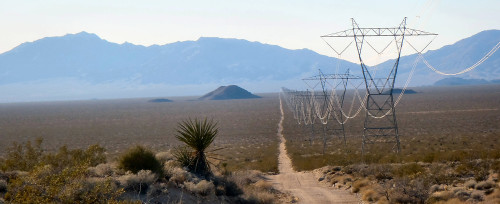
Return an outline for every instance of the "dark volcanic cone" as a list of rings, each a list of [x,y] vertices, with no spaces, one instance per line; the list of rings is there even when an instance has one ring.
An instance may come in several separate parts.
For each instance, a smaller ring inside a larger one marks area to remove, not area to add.
[[[199,100],[221,100],[240,99],[261,98],[260,96],[255,95],[240,87],[235,85],[231,85],[227,86],[222,86],[211,92],[199,98]]]

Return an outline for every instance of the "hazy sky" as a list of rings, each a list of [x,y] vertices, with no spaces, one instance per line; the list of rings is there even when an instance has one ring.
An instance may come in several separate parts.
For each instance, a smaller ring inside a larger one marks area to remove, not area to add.
[[[331,56],[331,51],[319,36],[337,31],[348,29],[352,26],[349,18],[355,18],[361,27],[397,26],[404,17],[408,17],[408,27],[416,28],[440,34],[431,47],[435,49],[487,29],[500,29],[500,0],[386,0],[382,1],[364,0],[349,1],[323,0],[308,1],[286,0],[249,0],[245,1],[231,0],[192,1],[146,0],[142,1],[110,0],[0,0],[0,53],[5,52],[26,41],[32,41],[49,36],[56,36],[83,31],[94,33],[109,41],[118,43],[129,42],[142,45],[162,44],[208,37],[236,38],[276,45],[291,49],[307,48]]]

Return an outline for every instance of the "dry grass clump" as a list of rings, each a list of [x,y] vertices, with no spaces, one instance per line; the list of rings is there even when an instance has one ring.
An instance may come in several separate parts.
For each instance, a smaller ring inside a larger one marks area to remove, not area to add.
[[[249,203],[268,204],[270,204],[275,203],[276,197],[275,195],[269,192],[265,191],[251,191],[249,194],[244,197],[247,201]]]
[[[112,164],[108,163],[107,163],[98,164],[98,165],[94,167],[89,167],[88,170],[91,175],[99,177],[109,177],[113,176],[116,171],[116,166]]]
[[[363,194],[362,199],[369,202],[376,202],[380,199],[381,195],[375,191],[371,189],[366,190]]]
[[[445,185],[435,184],[431,186],[429,190],[429,193],[432,193],[440,191],[444,191],[445,189]]]
[[[167,172],[168,177],[170,177],[169,181],[171,181],[178,185],[190,180],[195,176],[191,174],[191,173],[179,167],[171,167]]]
[[[170,149],[169,151],[165,152],[160,152],[155,155],[155,156],[161,163],[165,163],[166,161],[170,161],[175,159],[174,155],[172,153]]]
[[[149,186],[155,182],[158,178],[158,176],[150,170],[141,170],[135,174],[131,172],[127,172],[126,174],[119,177],[117,179],[122,187],[128,191],[132,191],[136,192],[143,193],[147,192]]]
[[[495,185],[495,183],[491,181],[482,181],[480,182],[475,185],[475,189],[478,190],[487,190],[493,188]]]
[[[358,193],[362,188],[367,187],[370,183],[371,182],[367,179],[361,179],[363,180],[358,180],[353,183],[352,186],[352,192],[354,193]]]
[[[485,196],[484,192],[475,190],[471,193],[471,198],[475,200],[476,201],[483,201]]]
[[[206,196],[215,192],[215,187],[212,181],[202,180],[197,183],[191,182],[190,181],[184,182],[184,185],[186,189],[194,193],[204,196]]]
[[[439,192],[435,192],[430,195],[428,202],[431,203],[445,202],[448,201],[452,198],[454,197],[453,192],[445,191],[441,191]]]
[[[240,196],[240,202],[247,203],[264,203],[264,204],[277,202],[277,198],[282,194],[271,187],[273,186],[264,180],[264,176],[261,172],[253,170],[243,171],[235,172],[225,177],[226,187],[225,191],[227,195],[236,194]]]
[[[253,184],[257,189],[260,189],[271,192],[272,190],[273,192],[273,189],[272,184],[264,180],[261,180],[257,181],[257,182]]]
[[[464,187],[468,190],[470,189],[474,189],[477,183],[474,179],[471,179],[464,183]]]

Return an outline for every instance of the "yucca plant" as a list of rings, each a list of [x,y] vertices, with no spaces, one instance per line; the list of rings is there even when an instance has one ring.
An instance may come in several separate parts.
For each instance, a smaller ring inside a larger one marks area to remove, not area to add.
[[[190,163],[187,167],[193,172],[200,175],[206,176],[210,174],[211,172],[209,163],[207,159],[206,152],[207,148],[211,145],[218,133],[217,123],[212,120],[207,120],[206,118],[202,121],[196,119],[192,120],[192,119],[185,120],[178,124],[178,126],[176,138],[192,149],[191,155],[192,159]]]

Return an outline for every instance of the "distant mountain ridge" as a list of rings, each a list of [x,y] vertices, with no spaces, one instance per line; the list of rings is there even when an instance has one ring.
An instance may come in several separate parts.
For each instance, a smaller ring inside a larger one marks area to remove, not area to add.
[[[5,95],[0,100],[16,100],[21,97],[28,97],[37,100],[49,95],[54,99],[65,98],[68,94],[78,98],[121,97],[191,95],[200,95],[206,92],[208,88],[222,84],[234,84],[243,85],[254,92],[265,92],[278,91],[280,87],[305,88],[300,79],[317,74],[317,69],[321,69],[326,73],[332,73],[337,65],[337,59],[322,55],[307,49],[290,50],[278,46],[238,39],[208,38],[200,38],[195,41],[186,41],[160,45],[144,46],[127,43],[119,44],[106,41],[95,34],[81,32],[57,37],[48,37],[32,42],[26,42],[5,53],[0,54],[0,91]],[[424,54],[428,62],[445,72],[455,72],[474,64],[500,40],[500,30],[487,30],[439,49],[430,51]],[[492,80],[500,78],[500,53],[496,53],[475,70],[459,77]],[[431,85],[444,77],[432,72],[420,62],[409,86]],[[401,57],[396,86],[401,87],[409,75],[415,55]],[[352,74],[362,75],[358,65],[345,61],[341,63],[347,67],[351,67]],[[379,64],[379,67],[391,67],[391,61]]]
[[[276,46],[235,39],[207,38],[201,38],[196,41],[190,41],[178,42],[159,46],[155,45],[147,47],[128,43],[118,44],[106,41],[93,34],[83,32],[75,34],[70,34],[60,37],[48,37],[32,42],[24,43],[10,51],[0,55],[0,68],[4,72],[0,74],[0,84],[59,78],[75,78],[93,83],[99,83],[120,80],[131,81],[138,81],[142,83],[197,84],[216,82],[224,82],[231,83],[245,81],[268,80],[284,80],[296,77],[316,69],[316,67],[330,67],[334,64],[330,58],[305,49],[301,50],[289,50]]]
[[[500,30],[486,30],[478,33],[470,37],[461,40],[451,45],[448,45],[436,50],[431,50],[423,54],[427,61],[437,69],[442,72],[447,73],[455,73],[463,70],[475,64],[498,43],[500,42]],[[500,78],[500,49],[487,60],[473,70],[459,76],[460,78],[473,79],[494,80]],[[437,81],[443,79],[450,77],[440,75],[431,70],[421,61],[417,66],[411,84],[412,86],[431,85]],[[408,77],[415,59],[417,55],[402,56],[401,58],[398,71],[399,85],[400,87]],[[387,67],[387,62],[385,62]]]
[[[471,85],[476,85],[495,84],[500,84],[500,80],[492,80],[490,81],[482,79],[465,79],[457,77],[450,77],[448,78],[442,79],[434,83],[435,86],[452,86]]]

